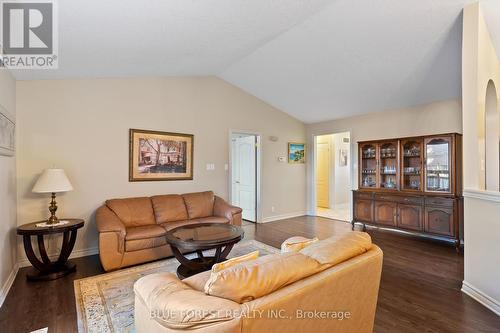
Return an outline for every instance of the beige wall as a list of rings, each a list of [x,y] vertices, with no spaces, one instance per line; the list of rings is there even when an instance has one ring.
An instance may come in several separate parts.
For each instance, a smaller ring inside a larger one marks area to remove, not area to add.
[[[16,222],[16,157],[0,156],[0,289],[0,306],[2,303],[10,286],[11,280],[14,276],[13,272],[16,264],[16,236],[15,232]],[[7,111],[10,115],[15,120],[16,109],[15,104],[15,81],[7,70],[0,68],[0,103]]]
[[[497,265],[500,251],[500,193],[496,191],[485,191],[485,173],[489,170],[484,168],[487,163],[489,157],[497,161],[498,156],[486,156],[485,149],[485,105],[488,82],[493,81],[499,97],[500,79],[500,65],[478,2],[464,8],[462,71],[463,99],[463,125],[464,143],[463,152],[465,157],[464,162],[464,225],[465,243],[463,291],[476,299],[500,315],[500,265]]]
[[[313,147],[313,140],[315,135],[329,134],[349,131],[351,135],[351,178],[352,188],[356,189],[358,185],[357,158],[357,142],[359,141],[411,136],[456,132],[461,134],[462,130],[461,107],[460,101],[451,100],[395,110],[373,113],[366,115],[313,124],[307,125],[307,135],[309,146]],[[315,200],[312,189],[314,169],[312,162],[313,151],[309,149],[308,168],[308,211],[312,213]]]
[[[228,172],[223,168],[228,161],[229,129],[255,131],[262,135],[262,210],[264,219],[305,212],[305,166],[278,162],[278,156],[287,156],[287,141],[305,141],[305,127],[302,123],[222,80],[212,77],[192,78],[157,78],[41,81],[18,81],[17,86],[19,136],[18,191],[19,223],[42,219],[47,215],[48,196],[32,194],[31,189],[39,173],[45,168],[55,166],[65,169],[74,186],[74,191],[59,196],[59,217],[83,217],[87,222],[85,229],[79,234],[74,253],[82,255],[97,247],[97,236],[93,215],[96,209],[108,198],[152,195],[166,193],[179,193],[212,189],[224,198],[228,197]],[[128,183],[128,132],[130,128],[146,129],[195,134],[194,158],[194,181],[148,182]],[[215,163],[216,171],[206,171],[206,163]],[[279,142],[270,142],[269,136],[279,136]],[[54,246],[48,252],[55,252]]]

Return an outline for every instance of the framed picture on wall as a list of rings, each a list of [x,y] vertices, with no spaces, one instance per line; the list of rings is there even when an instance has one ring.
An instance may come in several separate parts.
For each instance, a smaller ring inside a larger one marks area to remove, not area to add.
[[[297,143],[292,142],[288,143],[288,163],[295,164],[301,164],[305,163],[306,159],[306,144],[304,143]]]
[[[193,180],[193,162],[194,136],[190,134],[173,133],[147,130],[130,129],[129,134],[129,181],[133,182],[138,181],[158,181],[181,180]]]
[[[15,126],[14,117],[11,116],[4,107],[0,105],[0,155],[9,156],[13,156],[15,153]]]

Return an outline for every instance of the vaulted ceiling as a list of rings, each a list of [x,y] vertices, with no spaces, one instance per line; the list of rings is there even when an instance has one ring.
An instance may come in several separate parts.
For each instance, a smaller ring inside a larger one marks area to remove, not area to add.
[[[442,100],[459,98],[461,87],[461,60],[462,8],[474,0],[183,0],[75,0],[59,2],[59,70],[14,71],[14,76],[22,80],[151,76],[216,75],[301,120],[308,123]],[[500,0],[483,0],[483,8],[495,42],[500,46]]]

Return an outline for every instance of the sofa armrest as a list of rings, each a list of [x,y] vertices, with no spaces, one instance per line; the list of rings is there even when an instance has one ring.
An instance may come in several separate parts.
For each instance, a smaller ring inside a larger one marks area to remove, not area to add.
[[[125,245],[126,227],[116,215],[106,206],[101,206],[96,213],[96,223],[99,234],[99,254],[101,263],[104,269],[107,271],[119,269],[121,266],[125,249]]]
[[[162,326],[166,332],[179,332],[183,331],[198,332],[240,332],[240,319],[238,315],[241,310],[240,304],[229,300],[207,295],[203,292],[195,290],[181,281],[173,273],[155,273],[140,278],[134,285],[136,315],[135,320],[137,332],[148,332],[147,328],[158,324]],[[137,312],[142,307],[145,311]]]
[[[118,232],[121,236],[125,237],[126,233],[126,229],[125,226],[119,218],[106,206],[102,206],[97,210],[96,215],[96,222],[97,228],[99,233],[106,232]]]
[[[241,225],[241,219],[242,209],[238,207],[233,206],[228,203],[223,199],[215,195],[214,211],[214,215],[217,216],[226,217],[232,225]]]

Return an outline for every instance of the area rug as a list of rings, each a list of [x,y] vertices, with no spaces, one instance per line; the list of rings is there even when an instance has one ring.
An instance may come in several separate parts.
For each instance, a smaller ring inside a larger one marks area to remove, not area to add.
[[[170,272],[175,273],[179,263],[175,258],[167,259],[109,273],[99,275],[74,281],[75,296],[78,320],[78,331],[92,333],[97,332],[101,333],[110,332],[120,333],[125,332],[134,332],[134,298],[133,285],[141,277],[158,272]],[[280,250],[255,240],[247,240],[236,244],[230,253],[229,258],[249,253],[256,250],[260,250],[260,255],[278,253]],[[214,250],[203,252],[207,255],[214,255]],[[192,258],[197,254],[191,254]]]

